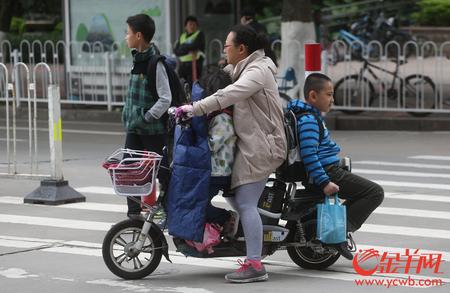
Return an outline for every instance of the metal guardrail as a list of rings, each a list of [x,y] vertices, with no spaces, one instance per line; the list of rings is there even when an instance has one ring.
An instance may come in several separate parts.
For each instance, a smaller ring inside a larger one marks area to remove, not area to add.
[[[449,83],[445,77],[450,75],[449,59],[445,54],[449,41],[439,45],[432,42],[426,42],[420,48],[414,41],[401,45],[396,42],[390,42],[384,46],[375,41],[366,44],[355,42],[349,44],[342,41],[334,41],[323,54],[322,71],[326,73],[337,83],[347,75],[346,81],[341,82],[345,89],[338,93],[342,97],[336,108],[344,110],[394,111],[421,112],[448,112],[447,101],[450,97]],[[73,42],[66,44],[61,41],[55,44],[48,41],[42,44],[37,41],[30,43],[24,40],[20,46],[21,50],[12,50],[9,41],[2,41],[0,45],[0,60],[11,73],[14,64],[20,62],[27,63],[32,67],[38,62],[46,62],[50,69],[55,83],[60,87],[61,103],[92,105],[104,105],[109,111],[114,106],[121,106],[127,93],[131,60],[128,49],[117,43],[105,47],[101,43]],[[377,79],[365,73],[367,89],[356,91],[350,89],[364,84],[357,80],[353,86],[349,75],[359,74],[364,59],[384,70],[378,71]],[[223,56],[223,44],[218,38],[208,43],[206,55],[210,63]],[[419,89],[415,91],[416,97],[413,102],[408,102],[408,107],[404,100],[408,89],[404,86],[408,75],[416,75],[415,87]],[[294,40],[282,47],[295,51],[301,64],[304,62],[303,44]],[[393,51],[397,57],[397,64],[399,64],[397,83],[391,88],[392,76],[385,72],[395,70],[395,63],[391,62]],[[37,102],[47,102],[46,87],[38,86],[33,94]],[[16,98],[17,105],[28,101],[26,88],[17,87]],[[22,79],[21,85],[28,76],[20,70],[16,70],[14,79]],[[42,80],[46,77],[39,72],[30,72],[30,77],[34,80]],[[427,76],[434,84],[434,90],[427,89],[427,83],[423,83],[423,76]],[[280,48],[284,41],[278,40],[271,43],[273,48]],[[5,92],[0,89],[0,101],[6,101]],[[423,56],[424,46],[431,52],[430,56]],[[433,105],[429,107],[429,97],[433,97],[434,101]],[[363,48],[357,55],[355,47]],[[359,95],[357,99],[348,97],[350,95]],[[297,77],[301,82],[302,78],[297,72]],[[364,93],[370,93],[369,97]]]
[[[0,177],[9,178],[48,179],[59,181],[63,180],[62,167],[62,136],[60,112],[60,107],[59,86],[53,82],[52,73],[50,68],[46,63],[41,62],[33,66],[31,71],[24,62],[18,62],[12,68],[12,74],[13,78],[10,83],[8,67],[4,63],[0,63],[0,92],[5,99],[5,127],[1,127],[6,133],[6,150],[5,157],[1,159],[0,170]],[[39,89],[44,94],[49,106],[48,111],[49,115],[48,119],[49,139],[50,152],[46,154],[39,153],[38,148],[38,132],[37,117],[37,101],[38,99],[36,94]],[[17,104],[19,98],[16,93],[23,92],[22,100],[26,105],[26,117],[25,121],[18,121]],[[40,76],[46,76],[43,81],[39,82],[37,78],[31,78],[31,76],[37,77],[40,70],[42,74]],[[44,167],[42,161],[50,161],[50,164]],[[22,142],[29,144],[25,151]],[[15,78],[18,76],[22,77],[19,79]],[[24,155],[26,152],[28,156]]]

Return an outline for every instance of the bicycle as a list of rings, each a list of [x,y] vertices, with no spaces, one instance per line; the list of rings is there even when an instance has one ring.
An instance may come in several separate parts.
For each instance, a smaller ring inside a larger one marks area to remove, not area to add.
[[[337,81],[335,85],[334,101],[337,106],[349,106],[356,109],[342,111],[346,113],[357,114],[362,112],[373,104],[376,97],[374,84],[371,80],[379,82],[381,88],[378,95],[381,99],[383,96],[390,100],[397,100],[399,107],[414,109],[433,109],[435,106],[435,96],[436,86],[432,79],[428,76],[420,74],[413,74],[409,75],[404,78],[398,74],[400,65],[405,63],[394,60],[396,66],[394,71],[390,71],[374,64],[364,58],[362,60],[363,64],[358,74],[351,74],[344,77]],[[389,86],[375,73],[373,69],[391,75],[392,79]],[[409,114],[419,117],[423,117],[432,113],[424,111],[410,111]],[[386,105],[388,100],[385,100]]]

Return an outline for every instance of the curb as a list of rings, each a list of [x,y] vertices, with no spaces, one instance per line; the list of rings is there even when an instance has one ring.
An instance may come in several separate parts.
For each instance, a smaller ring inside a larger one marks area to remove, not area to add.
[[[340,111],[333,111],[325,116],[327,127],[331,130],[380,130],[403,131],[450,131],[450,115],[446,114],[435,114],[425,117],[415,117],[411,116],[406,113],[390,112],[367,112],[356,115],[345,114]],[[121,123],[121,112],[118,107],[113,111],[109,112],[103,109],[80,108],[75,109],[61,108],[61,116],[63,121],[84,121]],[[37,116],[39,120],[47,119],[48,115],[47,109],[43,108],[37,108]],[[22,108],[17,110],[17,119],[28,120],[28,113],[26,109]],[[5,106],[0,106],[0,111],[2,118],[5,117]],[[10,120],[12,114],[10,110]]]

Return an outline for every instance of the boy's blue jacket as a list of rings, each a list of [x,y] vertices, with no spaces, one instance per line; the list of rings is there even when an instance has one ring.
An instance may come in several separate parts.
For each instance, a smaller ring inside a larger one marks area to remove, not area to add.
[[[208,144],[208,128],[205,116],[200,117],[193,117],[189,127],[176,126],[174,137],[173,160],[173,167],[168,192],[168,202],[167,206],[168,218],[168,228],[171,235],[188,240],[192,240],[198,242],[202,242],[203,238],[205,222],[205,213],[209,198],[209,181],[211,173],[211,156]],[[203,90],[198,84],[194,84],[192,92],[192,100],[195,101],[203,98]]]
[[[329,177],[323,167],[339,162],[339,157],[340,147],[332,140],[319,110],[312,106],[299,100],[293,100],[288,104],[287,109],[291,110],[295,113],[303,112],[312,113],[301,115],[298,119],[297,123],[298,129],[300,155],[308,175],[315,185],[324,188],[330,181]],[[313,113],[317,116],[323,125],[324,132],[322,140],[320,142],[320,129],[317,121],[313,114]]]

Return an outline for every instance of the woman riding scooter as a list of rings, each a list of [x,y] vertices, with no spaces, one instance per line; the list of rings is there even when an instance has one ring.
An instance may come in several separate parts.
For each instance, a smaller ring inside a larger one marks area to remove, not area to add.
[[[264,36],[257,34],[250,26],[238,25],[233,27],[227,37],[224,47],[228,65],[225,70],[230,73],[233,83],[225,88],[208,97],[191,105],[182,106],[182,110],[186,113],[191,113],[195,116],[205,115],[234,105],[233,120],[237,138],[235,160],[232,172],[231,188],[236,195],[229,201],[240,215],[246,241],[247,260],[240,262],[241,268],[236,271],[225,276],[228,281],[241,283],[267,280],[268,276],[264,267],[261,262],[263,227],[257,208],[257,204],[269,176],[278,167],[282,164],[286,156],[286,140],[283,125],[283,114],[282,107],[278,94],[278,87],[274,77],[277,70],[275,64],[265,55],[263,49],[267,40]]]

